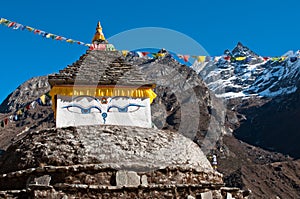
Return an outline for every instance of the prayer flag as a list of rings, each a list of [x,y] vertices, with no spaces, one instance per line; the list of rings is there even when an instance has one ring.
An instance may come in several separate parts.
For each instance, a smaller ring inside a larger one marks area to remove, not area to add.
[[[16,23],[16,25],[12,28],[16,30],[20,28],[21,26],[21,24]]]
[[[127,50],[123,50],[121,51],[123,56],[126,57],[129,51]]]
[[[45,94],[41,96],[40,97],[42,104],[43,105],[47,104],[46,103],[46,95]]]
[[[206,56],[198,56],[197,59],[198,62],[204,62],[206,58]]]
[[[246,57],[235,57],[235,60],[240,61],[242,61],[246,59]]]
[[[34,102],[31,102],[30,106],[34,109],[35,107],[36,101],[32,101]]]
[[[21,109],[20,108],[17,112],[17,115],[22,115],[23,113]]]
[[[151,53],[149,52],[141,52],[143,56],[146,56]]]
[[[51,39],[55,39],[56,37],[57,36],[53,34],[49,34]]]
[[[9,27],[9,28],[14,26],[16,23],[14,22],[10,22],[7,27]]]
[[[12,122],[14,117],[15,116],[11,115],[9,117],[10,122]]]
[[[229,56],[225,56],[224,59],[228,61],[232,58]]]
[[[183,55],[183,60],[186,62],[188,62],[190,56],[188,55]]]
[[[6,22],[7,20],[3,18],[0,19],[0,24],[2,24]]]
[[[25,26],[28,31],[32,32],[34,29],[34,28],[27,26]]]
[[[27,110],[31,109],[30,108],[30,104],[27,104],[26,107]]]
[[[40,30],[35,29],[34,32],[34,34],[40,33]]]
[[[8,27],[13,27],[15,24],[15,22],[10,22],[8,25]]]
[[[266,61],[270,59],[269,57],[263,57],[264,61]]]
[[[66,42],[70,43],[74,43],[75,42],[71,39],[67,39]]]
[[[41,32],[39,33],[42,37],[46,37],[46,35],[47,33],[43,31],[39,31]]]

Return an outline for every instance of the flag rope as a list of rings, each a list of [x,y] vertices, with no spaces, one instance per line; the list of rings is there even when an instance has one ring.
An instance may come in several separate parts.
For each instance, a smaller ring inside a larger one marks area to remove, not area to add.
[[[213,62],[217,62],[222,59],[228,62],[242,62],[247,63],[254,59],[258,59],[262,61],[276,61],[280,62],[284,61],[288,58],[287,56],[265,57],[260,56],[256,57],[246,56],[239,56],[237,57],[229,55],[218,56],[188,55],[176,54],[176,58],[180,59],[187,63],[191,60],[198,63]],[[92,50],[101,50],[116,51],[112,45],[103,46],[103,44],[99,44],[99,48],[95,47],[94,45],[71,39],[61,36],[43,31],[42,30],[23,25],[19,23],[15,22],[9,20],[4,18],[0,18],[0,24],[16,30],[27,30],[48,39],[50,38],[54,40],[64,41],[72,44],[76,43],[80,45],[88,46]],[[121,50],[117,50],[125,57],[128,55],[143,57],[157,58],[164,57],[166,53],[159,53],[161,52],[156,53],[146,52],[135,51]],[[300,56],[293,56],[289,57],[289,61],[293,62],[297,61],[300,57]]]
[[[75,40],[61,36],[38,29],[15,22],[9,20],[4,18],[0,18],[0,24],[1,24],[9,28],[11,28],[15,30],[28,30],[28,31],[41,36],[45,38],[61,41],[64,41],[72,44],[74,43],[85,46],[89,46],[91,45],[77,40]]]

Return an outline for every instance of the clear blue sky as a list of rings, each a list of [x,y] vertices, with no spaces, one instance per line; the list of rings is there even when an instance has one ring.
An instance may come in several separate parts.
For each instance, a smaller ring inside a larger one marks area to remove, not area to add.
[[[202,45],[210,55],[221,55],[225,49],[232,49],[239,40],[259,54],[266,56],[279,56],[290,50],[300,50],[300,29],[299,24],[300,14],[299,10],[300,0],[270,1],[257,0],[245,1],[229,0],[231,1],[218,0],[202,1],[198,0],[192,1],[96,1],[59,1],[55,0],[49,1],[15,0],[17,1],[0,1],[0,17],[4,18],[48,32],[89,43],[92,39],[97,21],[100,20],[107,38],[126,30],[143,27],[159,27],[172,29],[190,36]],[[0,65],[1,69],[0,88],[0,101],[2,102],[8,94],[25,81],[32,77],[54,73],[77,60],[79,56],[85,53],[86,47],[43,38],[27,31],[13,30],[4,26],[0,26]]]

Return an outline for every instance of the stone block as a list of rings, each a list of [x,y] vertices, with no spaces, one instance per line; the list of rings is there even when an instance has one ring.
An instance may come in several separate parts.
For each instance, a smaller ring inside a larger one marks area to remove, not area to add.
[[[34,178],[34,184],[39,185],[49,186],[50,184],[51,178],[52,177],[48,175],[44,175],[36,178]]]
[[[194,199],[196,198],[190,195],[189,196],[188,194],[187,199]]]
[[[146,175],[142,175],[141,180],[141,184],[144,186],[148,186],[147,176]]]
[[[232,197],[232,194],[227,192],[226,197],[226,199],[234,199],[236,198]]]
[[[129,171],[121,170],[122,171],[117,171],[116,176],[116,182],[117,186],[123,186],[136,187],[140,185],[140,177],[137,173],[133,171]]]
[[[137,173],[133,171],[129,171],[127,174],[128,177],[127,182],[129,186],[139,186],[140,184],[140,177]]]
[[[212,193],[210,190],[209,192],[205,192],[200,194],[201,197],[199,198],[204,199],[213,199]]]

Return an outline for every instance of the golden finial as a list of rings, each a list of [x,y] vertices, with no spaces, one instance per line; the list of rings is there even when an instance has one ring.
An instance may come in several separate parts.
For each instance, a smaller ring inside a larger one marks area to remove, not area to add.
[[[93,38],[92,43],[94,43],[96,41],[101,42],[101,43],[105,41],[106,41],[106,40],[102,31],[102,28],[100,22],[99,20],[96,28],[96,32]]]

